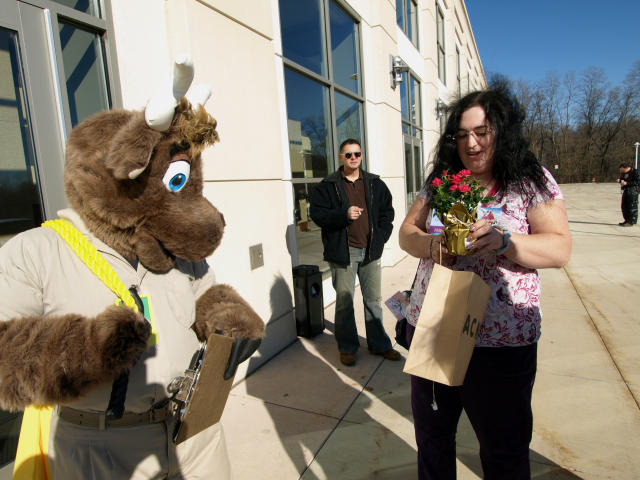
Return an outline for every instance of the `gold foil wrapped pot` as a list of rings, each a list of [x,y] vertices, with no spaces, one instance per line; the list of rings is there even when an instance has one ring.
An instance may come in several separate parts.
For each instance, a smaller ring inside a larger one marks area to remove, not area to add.
[[[444,226],[445,244],[450,254],[459,256],[471,254],[474,249],[468,249],[466,240],[470,232],[469,228],[477,221],[477,209],[470,213],[462,203],[458,202],[452,206],[450,210],[441,219]]]

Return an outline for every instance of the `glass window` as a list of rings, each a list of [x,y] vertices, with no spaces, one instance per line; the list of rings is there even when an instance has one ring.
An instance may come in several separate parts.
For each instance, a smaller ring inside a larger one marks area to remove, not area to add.
[[[405,22],[404,21],[405,17],[404,2],[406,0],[396,0],[396,18],[397,24],[404,32],[404,26]]]
[[[401,72],[402,80],[400,84],[400,93],[401,109],[401,113],[402,119],[406,121],[410,121],[409,112],[409,101],[407,84],[408,72]]]
[[[109,109],[109,100],[101,41],[100,37],[97,33],[82,29],[64,21],[59,21],[59,30],[69,107],[72,126],[76,125],[98,111]]]
[[[30,121],[28,114],[16,33],[0,27],[0,145],[0,202],[0,246],[12,236],[22,231],[39,225],[42,221],[42,211]]]
[[[352,18],[347,15],[335,2],[331,2],[330,7],[330,20],[333,76],[336,83],[356,93],[360,91],[359,87],[360,83],[359,79],[358,60],[356,55],[358,42],[357,33],[357,27]]]
[[[329,120],[329,103],[328,88],[288,68],[285,68],[285,83],[292,176],[296,178],[317,178],[321,179],[329,173],[329,159],[333,158],[332,151],[331,130]]]
[[[308,216],[308,202],[313,188],[339,165],[337,154],[334,150],[345,138],[354,138],[361,142],[364,150],[364,115],[359,45],[359,24],[334,0],[279,0],[285,75],[285,85],[295,217],[296,225],[297,264],[317,264],[325,272],[329,267],[322,259],[321,231]]]
[[[99,9],[96,0],[52,0],[55,2],[60,4],[74,9],[94,16],[99,16]]]
[[[16,233],[38,226],[43,221],[40,194],[34,154],[32,133],[22,73],[17,33],[0,27],[0,146],[0,206],[0,247]],[[10,478],[11,463],[14,459],[18,441],[22,417],[22,413],[11,413],[0,410],[0,476]]]
[[[297,228],[296,230],[298,257],[298,263],[316,265],[320,266],[321,271],[328,270],[329,266],[323,259],[323,250],[320,235],[320,228],[315,225],[311,219],[309,214],[310,204],[310,199],[314,189],[320,182],[293,182],[294,207],[294,215]]]
[[[410,139],[405,139],[404,146],[405,167],[406,183],[406,192],[408,197],[415,192],[414,186],[415,182],[414,177],[414,173],[412,151],[412,145]]]
[[[401,114],[403,121],[409,122],[417,126],[421,126],[421,108],[420,83],[414,76],[406,72],[402,72],[402,81],[400,85]]]
[[[443,14],[439,7],[437,7],[436,17],[437,23],[437,39],[438,61],[438,74],[439,78],[442,82],[446,84],[446,69],[445,62],[444,23],[444,19]]]
[[[422,146],[421,142],[416,142],[414,139],[413,146],[414,170],[413,175],[415,186],[413,198],[412,197],[411,201],[415,200],[415,197],[422,187],[423,180],[422,175]]]
[[[418,47],[417,8],[417,0],[396,0],[396,18],[397,24],[403,31],[415,46]]]
[[[461,97],[461,73],[460,56],[460,52],[458,48],[456,46],[456,77],[457,91],[458,97]]]
[[[411,72],[403,73],[403,79],[400,92],[401,96],[402,130],[404,142],[405,175],[406,187],[406,194],[407,208],[409,208],[413,202],[422,185],[422,143],[421,94],[420,82]]]
[[[325,77],[327,76],[327,65],[326,52],[324,46],[325,30],[324,25],[322,0],[280,0],[279,5],[283,56],[316,73]]]
[[[408,210],[414,201],[421,188],[423,183],[422,152],[422,143],[419,138],[404,136],[404,150],[405,170],[406,192],[406,205]]]
[[[409,39],[417,46],[417,3],[413,0],[405,0],[406,4],[406,32]]]
[[[411,111],[411,121],[414,125],[421,126],[421,114],[420,107],[421,103],[420,90],[420,85],[416,78],[411,75],[410,78],[410,97],[411,101],[410,105]]]
[[[360,140],[362,137],[362,103],[352,98],[337,92],[336,91],[335,98],[336,122],[337,138],[339,143],[348,138]]]

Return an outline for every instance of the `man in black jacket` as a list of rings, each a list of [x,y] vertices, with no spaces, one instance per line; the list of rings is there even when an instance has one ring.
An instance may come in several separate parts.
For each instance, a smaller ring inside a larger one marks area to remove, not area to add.
[[[341,143],[339,157],[343,165],[338,171],[326,177],[313,191],[310,204],[310,214],[313,221],[321,227],[324,250],[324,258],[330,265],[333,286],[336,291],[335,332],[341,362],[345,365],[354,365],[359,343],[354,313],[353,299],[356,273],[359,278],[364,304],[367,343],[369,351],[390,360],[399,360],[402,356],[394,350],[382,324],[381,293],[381,271],[380,260],[384,245],[391,235],[394,215],[391,193],[379,176],[361,170],[362,155],[361,146],[357,140],[348,139]]]
[[[621,185],[622,193],[621,208],[624,220],[619,226],[629,227],[636,224],[638,219],[638,195],[640,191],[640,176],[637,169],[633,169],[628,163],[622,163],[619,168],[620,174],[619,181]]]

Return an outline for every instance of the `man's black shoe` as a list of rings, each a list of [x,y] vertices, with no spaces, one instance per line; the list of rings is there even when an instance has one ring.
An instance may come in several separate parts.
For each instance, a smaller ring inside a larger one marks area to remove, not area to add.
[[[622,226],[626,226],[627,224],[627,222],[625,221],[623,222],[621,222],[617,225]]]
[[[625,223],[621,225],[624,227],[631,227],[635,225],[631,223],[630,223]]]

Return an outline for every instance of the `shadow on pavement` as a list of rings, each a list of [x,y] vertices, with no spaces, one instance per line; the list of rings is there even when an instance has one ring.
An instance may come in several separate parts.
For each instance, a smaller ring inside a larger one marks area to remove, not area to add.
[[[474,431],[463,411],[458,427],[457,434],[457,459],[479,479],[483,478],[482,469],[479,454],[479,446]],[[583,478],[557,464],[551,460],[531,449],[530,451],[531,478],[538,480],[577,480]],[[459,467],[458,472],[458,478],[471,478],[468,476],[461,477]]]
[[[395,433],[393,424],[386,420],[404,422],[405,426],[411,422],[408,389],[398,389],[396,384],[407,383],[401,371],[403,362],[389,362],[367,353],[364,338],[356,366],[346,367],[340,364],[331,322],[325,322],[325,332],[310,339],[300,338],[245,380],[247,393],[262,400],[270,416],[278,438],[303,479],[352,478],[415,478],[415,447]],[[380,375],[392,369],[392,375]]]

